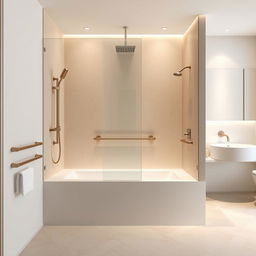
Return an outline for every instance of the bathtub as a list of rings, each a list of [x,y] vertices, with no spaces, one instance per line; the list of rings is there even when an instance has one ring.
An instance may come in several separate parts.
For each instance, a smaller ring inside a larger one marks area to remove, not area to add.
[[[103,169],[105,170],[99,169],[64,169],[50,178],[45,181],[78,181],[76,182],[93,181],[144,181],[142,182],[151,181],[196,181],[195,179],[182,169],[120,169]]]
[[[201,225],[205,223],[205,182],[195,180],[182,169],[139,169],[106,170],[96,169],[92,170],[72,169],[65,169],[44,181],[44,224],[47,225]]]

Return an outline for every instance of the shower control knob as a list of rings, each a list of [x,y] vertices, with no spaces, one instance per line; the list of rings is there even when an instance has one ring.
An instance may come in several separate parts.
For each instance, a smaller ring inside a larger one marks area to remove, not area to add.
[[[187,136],[188,139],[191,140],[191,130],[189,127],[184,134],[186,136]]]

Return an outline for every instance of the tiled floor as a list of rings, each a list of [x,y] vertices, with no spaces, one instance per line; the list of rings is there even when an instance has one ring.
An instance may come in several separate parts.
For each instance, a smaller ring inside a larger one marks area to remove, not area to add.
[[[23,252],[20,256],[128,256],[223,256],[256,256],[256,209],[254,195],[250,193],[233,193],[231,194],[209,194],[207,201],[207,221],[206,226],[181,226],[147,227],[143,226],[139,227],[130,226],[120,227],[93,227],[79,226],[75,227],[59,226],[48,226],[44,227]]]

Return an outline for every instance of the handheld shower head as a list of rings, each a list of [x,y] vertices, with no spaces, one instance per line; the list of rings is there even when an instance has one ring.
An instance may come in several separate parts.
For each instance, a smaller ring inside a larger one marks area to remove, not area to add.
[[[68,72],[68,69],[64,68],[60,76],[61,81],[62,80],[65,79],[66,76]]]
[[[57,87],[61,84],[62,80],[64,80],[68,72],[68,69],[66,68],[64,68],[60,76],[60,79],[55,78],[53,79],[57,80]]]
[[[59,163],[59,162],[61,158],[61,142],[60,127],[61,129],[60,122],[60,105],[59,107],[60,101],[60,85],[62,81],[63,80],[64,80],[68,72],[68,69],[66,68],[65,67],[60,75],[60,78],[53,77],[53,81],[57,84],[51,88],[54,89],[56,93],[56,116],[55,120],[56,124],[55,128],[52,128],[48,131],[55,132],[56,132],[56,140],[53,141],[53,145],[55,145],[57,144],[59,148],[58,152],[58,156],[57,160],[54,159],[52,154],[52,162],[55,164]]]
[[[173,73],[174,76],[182,76],[182,71],[186,69],[191,69],[191,66],[187,66],[183,68],[177,72]]]

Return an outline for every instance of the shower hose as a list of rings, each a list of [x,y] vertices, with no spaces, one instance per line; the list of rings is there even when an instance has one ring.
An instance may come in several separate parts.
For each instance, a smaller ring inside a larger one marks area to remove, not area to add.
[[[53,145],[51,155],[52,159],[52,162],[55,164],[59,163],[61,156],[61,151],[62,153],[61,148],[61,144],[60,131],[57,131],[57,141],[59,141],[58,146],[58,156],[57,160],[54,159],[53,152],[54,147]]]

